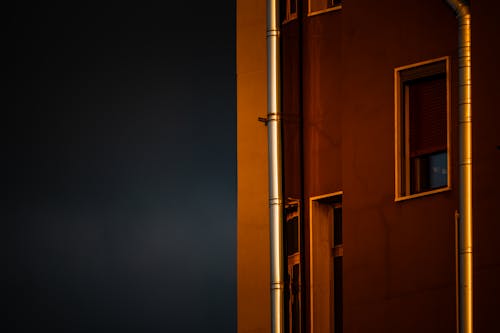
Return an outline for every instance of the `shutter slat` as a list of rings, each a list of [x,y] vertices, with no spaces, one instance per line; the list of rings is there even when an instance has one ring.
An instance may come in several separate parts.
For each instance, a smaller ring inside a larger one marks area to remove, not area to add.
[[[446,96],[446,79],[444,75],[432,76],[434,77],[409,82],[410,132],[410,156],[413,157],[445,150],[447,145]]]

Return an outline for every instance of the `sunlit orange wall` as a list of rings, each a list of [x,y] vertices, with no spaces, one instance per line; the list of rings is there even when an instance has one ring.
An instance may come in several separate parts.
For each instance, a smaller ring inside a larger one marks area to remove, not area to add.
[[[267,148],[267,128],[263,123],[258,121],[258,117],[265,117],[267,111],[266,100],[266,40],[265,1],[245,0],[237,0],[237,163],[238,167],[237,232],[237,310],[238,332],[270,332],[270,279],[268,203]]]

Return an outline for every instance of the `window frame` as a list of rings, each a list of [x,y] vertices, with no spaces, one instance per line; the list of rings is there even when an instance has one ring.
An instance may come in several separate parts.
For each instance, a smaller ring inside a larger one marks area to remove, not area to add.
[[[399,67],[394,69],[395,117],[395,201],[400,201],[420,197],[451,190],[451,139],[450,82],[450,57],[446,56]],[[407,120],[408,116],[408,108],[405,104],[408,102],[404,96],[405,83],[417,79],[428,77],[444,73],[446,82],[446,132],[447,180],[446,186],[417,193],[411,193],[410,187],[411,177],[408,170],[409,160],[409,124]],[[420,71],[421,73],[409,79],[402,79],[402,73],[410,71]],[[444,62],[444,72],[433,68],[440,62]]]
[[[282,22],[282,24],[285,24],[289,22],[297,19],[298,17],[299,4],[299,0],[285,0],[285,9],[284,14],[285,16]],[[295,13],[291,13],[291,2],[295,2]]]
[[[308,12],[307,16],[313,16],[325,13],[342,9],[342,4],[336,6],[330,7],[326,7],[326,8],[314,11],[311,10],[311,1],[315,1],[313,0],[308,0]]]

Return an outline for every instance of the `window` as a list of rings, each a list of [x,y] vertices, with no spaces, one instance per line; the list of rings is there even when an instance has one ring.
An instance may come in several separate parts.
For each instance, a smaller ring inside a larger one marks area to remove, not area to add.
[[[284,22],[287,22],[297,18],[297,14],[298,10],[297,1],[299,0],[285,0],[285,7]]]
[[[287,309],[287,317],[285,331],[291,333],[298,333],[302,332],[302,290],[301,276],[302,272],[301,265],[301,235],[300,212],[300,206],[299,201],[289,201],[285,208],[285,226],[284,230],[285,234],[285,251],[287,258],[287,270],[285,294]]]
[[[396,199],[402,199],[434,192],[449,188],[450,179],[449,166],[449,122],[448,99],[448,58],[439,59],[396,69],[395,73],[396,91]]]
[[[318,14],[335,9],[340,9],[342,4],[342,0],[308,0],[309,2],[308,11],[309,15],[313,15]]]
[[[310,294],[310,304],[311,322],[310,332],[328,332],[343,333],[343,232],[342,209],[342,191],[316,197],[310,198],[310,219],[309,223],[310,239],[310,283],[311,287]]]

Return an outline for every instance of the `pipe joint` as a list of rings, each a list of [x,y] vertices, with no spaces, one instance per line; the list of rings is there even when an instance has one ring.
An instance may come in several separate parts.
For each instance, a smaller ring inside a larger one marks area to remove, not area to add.
[[[271,290],[283,290],[284,288],[284,282],[280,281],[276,281],[271,283]]]
[[[472,116],[469,114],[463,114],[459,119],[459,124],[462,125],[467,125],[472,122]],[[465,106],[470,105],[470,101],[469,103],[464,102],[460,105]]]
[[[472,159],[470,158],[463,158],[463,159],[460,163],[459,161],[459,166],[464,166],[473,164],[472,163]]]
[[[280,30],[278,29],[268,29],[266,33],[266,36],[267,38],[278,37],[280,36]]]
[[[278,198],[270,198],[269,201],[269,205],[272,206],[281,206],[283,203],[282,199]]]
[[[267,117],[267,122],[273,121],[277,121],[281,120],[281,114],[279,113],[269,113]]]

